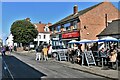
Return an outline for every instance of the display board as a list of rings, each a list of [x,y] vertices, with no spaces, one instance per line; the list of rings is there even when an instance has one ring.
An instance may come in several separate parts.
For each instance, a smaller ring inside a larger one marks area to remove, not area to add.
[[[64,52],[65,51],[59,51],[58,54],[58,56],[60,60],[61,61],[65,60],[66,62],[66,56]]]
[[[96,65],[94,57],[92,53],[92,51],[86,51],[84,52],[85,56],[88,66],[91,64],[92,64]]]

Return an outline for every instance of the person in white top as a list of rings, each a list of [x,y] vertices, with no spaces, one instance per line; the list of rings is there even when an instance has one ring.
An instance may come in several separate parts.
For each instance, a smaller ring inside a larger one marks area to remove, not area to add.
[[[48,49],[48,55],[51,55],[52,57],[52,46],[50,45]]]

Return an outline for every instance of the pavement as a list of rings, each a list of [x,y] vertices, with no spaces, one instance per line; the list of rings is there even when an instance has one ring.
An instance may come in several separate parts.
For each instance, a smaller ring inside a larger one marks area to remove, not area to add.
[[[68,67],[72,69],[80,71],[85,72],[96,75],[107,78],[112,79],[118,79],[118,75],[119,77],[118,72],[119,71],[110,69],[108,70],[104,70],[100,69],[103,67],[91,66],[87,67],[89,66],[83,66],[76,64],[72,64],[69,62],[63,61],[59,61],[53,60],[51,61],[56,62],[62,64],[66,67]],[[18,52],[15,54],[11,54],[17,57],[16,54],[22,55],[31,57],[35,57],[35,52],[33,51],[31,52],[25,51],[21,52]],[[30,63],[29,65],[31,65]],[[19,59],[20,59],[20,58],[19,57]],[[27,62],[26,61],[26,63],[27,63]]]

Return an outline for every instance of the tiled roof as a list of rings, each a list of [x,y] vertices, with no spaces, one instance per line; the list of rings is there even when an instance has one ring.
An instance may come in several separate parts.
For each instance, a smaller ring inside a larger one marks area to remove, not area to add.
[[[98,36],[104,36],[117,35],[119,34],[120,36],[120,19],[119,19],[112,21],[99,35],[96,36],[100,37]]]
[[[40,25],[39,23],[34,25],[37,27],[38,32],[44,32],[44,27],[47,25],[42,23]]]
[[[53,26],[67,21],[78,17],[81,15],[82,15],[87,12],[94,8],[103,3],[104,2],[102,2],[98,4],[93,6],[80,11],[76,14],[72,14],[59,21],[52,25]]]

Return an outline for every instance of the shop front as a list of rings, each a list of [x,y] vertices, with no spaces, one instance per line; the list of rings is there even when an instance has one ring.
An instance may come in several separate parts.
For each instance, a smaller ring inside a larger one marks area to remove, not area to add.
[[[72,32],[64,33],[62,35],[62,40],[61,38],[63,45],[65,45],[66,48],[68,46],[68,42],[72,40],[80,41],[80,35],[79,31],[74,31],[76,32]]]

